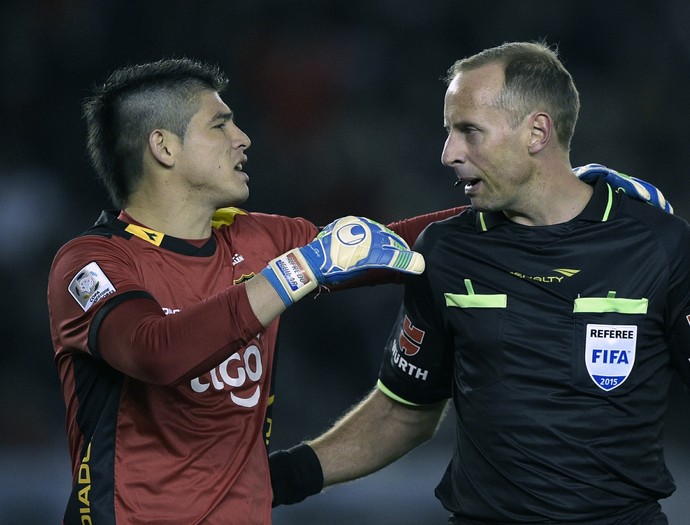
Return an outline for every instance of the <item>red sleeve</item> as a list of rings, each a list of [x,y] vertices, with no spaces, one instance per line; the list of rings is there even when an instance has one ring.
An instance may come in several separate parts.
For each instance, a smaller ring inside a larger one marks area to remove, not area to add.
[[[135,298],[121,302],[107,312],[99,325],[94,328],[97,332],[97,354],[110,365],[127,375],[148,383],[166,385],[198,376],[209,370],[244,346],[263,329],[253,312],[249,303],[244,285],[236,285],[174,315],[165,315],[155,300],[143,298]]]
[[[269,248],[265,243],[267,239],[271,239],[276,251],[269,258],[269,259],[282,254],[294,248],[302,247],[310,242],[315,238],[322,228],[318,227],[311,222],[301,217],[294,218],[271,214],[253,212],[243,217],[237,218],[238,223],[244,219],[252,222],[255,226],[261,229],[265,236],[261,238],[261,251],[269,254]]]
[[[80,237],[59,251],[51,270],[48,289],[48,302],[55,348],[58,355],[80,352],[90,353],[127,375],[152,384],[168,384],[199,375],[221,362],[263,330],[249,303],[244,285],[234,285],[173,315],[166,315],[152,294],[139,280],[137,267],[127,251],[104,237]]]
[[[395,232],[399,235],[412,247],[420,233],[431,223],[457,215],[468,207],[464,206],[444,210],[422,215],[406,219],[388,224],[387,227]]]

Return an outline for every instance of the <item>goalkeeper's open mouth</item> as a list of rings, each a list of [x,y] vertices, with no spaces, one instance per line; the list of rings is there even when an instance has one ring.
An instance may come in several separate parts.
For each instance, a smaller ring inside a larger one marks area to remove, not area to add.
[[[238,172],[244,173],[243,169],[248,160],[247,156],[243,156],[240,162],[235,165],[234,170]]]

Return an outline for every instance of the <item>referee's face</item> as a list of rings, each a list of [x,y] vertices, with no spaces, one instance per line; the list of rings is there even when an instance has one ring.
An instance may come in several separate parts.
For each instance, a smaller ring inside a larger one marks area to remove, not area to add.
[[[496,103],[503,86],[504,75],[502,65],[490,64],[476,69],[460,72],[450,83],[445,96],[444,115],[444,124],[448,133],[441,159],[443,164],[452,168],[474,207],[480,210],[513,212],[518,214],[524,209],[529,210],[532,191],[530,186],[534,186],[534,162],[529,152],[530,130],[525,121],[516,127],[509,119],[509,114]]]

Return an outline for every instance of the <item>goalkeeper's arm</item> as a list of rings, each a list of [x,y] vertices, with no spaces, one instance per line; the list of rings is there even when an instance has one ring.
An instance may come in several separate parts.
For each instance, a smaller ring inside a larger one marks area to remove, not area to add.
[[[367,271],[384,269],[419,275],[424,269],[424,260],[421,254],[411,251],[402,238],[381,224],[366,218],[349,216],[333,221],[310,243],[305,246],[291,250],[272,260],[260,275],[262,279],[248,291],[252,305],[256,294],[256,312],[267,310],[269,317],[277,315],[276,310],[281,310],[280,305],[271,308],[266,302],[272,303],[275,297],[270,288],[278,295],[286,307],[313,291],[320,285],[332,285],[347,281]]]

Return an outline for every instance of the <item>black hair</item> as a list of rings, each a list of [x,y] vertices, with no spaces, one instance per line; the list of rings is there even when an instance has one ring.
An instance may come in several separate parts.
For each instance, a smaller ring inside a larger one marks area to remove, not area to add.
[[[198,95],[206,89],[221,93],[229,82],[218,67],[187,58],[171,58],[154,62],[125,67],[114,71],[102,85],[96,87],[92,95],[84,100],[82,108],[87,128],[87,152],[94,167],[116,206],[124,207],[143,174],[143,155],[150,133],[155,129],[165,129],[177,135],[183,140],[188,123],[198,109]]]

